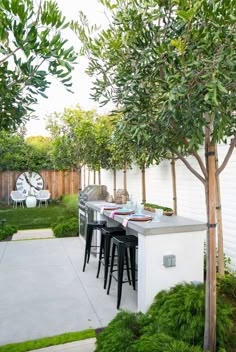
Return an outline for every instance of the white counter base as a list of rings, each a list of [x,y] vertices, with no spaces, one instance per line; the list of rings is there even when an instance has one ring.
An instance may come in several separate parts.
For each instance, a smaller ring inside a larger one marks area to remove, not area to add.
[[[126,228],[126,232],[138,236],[138,290],[137,295],[138,307],[138,311],[146,312],[153,302],[155,296],[162,290],[167,290],[176,285],[184,282],[189,283],[193,281],[203,282],[204,276],[204,242],[206,235],[206,229],[199,230],[199,222],[196,222],[196,227],[193,225],[193,231],[186,231],[180,232],[178,228],[176,233],[165,232],[165,228],[163,228],[163,234],[160,234],[160,228],[158,228],[157,234],[145,235],[136,231],[132,228]],[[107,220],[107,226],[117,226],[121,223],[108,217],[109,213],[102,214],[96,209],[96,220]],[[167,268],[163,264],[163,255],[176,255],[176,266]],[[144,225],[142,223],[142,232]],[[122,307],[122,298],[121,300],[121,309]]]
[[[166,290],[174,286],[179,283],[185,282],[198,281],[203,282],[203,275],[204,257],[203,259],[205,231],[200,232],[180,233],[174,234],[176,233],[154,236],[145,236],[138,234],[139,245],[138,250],[138,311],[146,312],[150,305],[151,305],[156,294],[162,290]],[[164,267],[163,262],[163,255],[175,254],[176,258],[176,266],[168,268]]]

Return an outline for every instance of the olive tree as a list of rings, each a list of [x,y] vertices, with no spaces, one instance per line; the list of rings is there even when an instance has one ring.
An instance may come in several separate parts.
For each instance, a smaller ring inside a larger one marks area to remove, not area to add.
[[[123,115],[123,122],[126,131],[130,133],[130,138],[140,139],[144,137],[156,146],[159,151],[167,150],[175,154],[200,181],[204,185],[206,201],[206,210],[208,222],[206,304],[204,349],[214,352],[216,347],[216,246],[215,177],[220,174],[225,167],[236,145],[236,120],[233,113],[236,109],[235,88],[236,84],[235,57],[235,28],[236,8],[233,0],[201,0],[197,1],[179,0],[166,1],[160,0],[118,0],[111,2],[101,1],[111,12],[112,20],[108,29],[103,30],[92,38],[88,34],[88,28],[82,16],[80,23],[74,26],[84,44],[83,50],[90,58],[88,73],[94,77],[93,98],[103,104],[111,100],[118,106]],[[217,143],[225,141],[231,139],[228,151],[221,165],[215,171],[215,151]],[[192,155],[198,163],[198,168],[194,168],[187,159],[187,155]],[[202,158],[198,151],[202,145],[205,149],[205,158]]]
[[[49,76],[51,75],[59,79],[64,86],[69,90],[71,86],[71,72],[73,69],[77,55],[72,47],[68,46],[67,39],[63,36],[63,32],[69,25],[59,8],[56,2],[51,0],[40,0],[38,3],[33,0],[0,0],[0,19],[1,23],[0,32],[0,129],[7,129],[16,130],[19,125],[28,119],[33,110],[33,106],[37,101],[38,94],[46,98],[45,92],[50,84]]]

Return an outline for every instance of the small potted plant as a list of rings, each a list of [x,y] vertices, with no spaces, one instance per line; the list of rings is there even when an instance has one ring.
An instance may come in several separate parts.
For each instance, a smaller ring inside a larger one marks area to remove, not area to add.
[[[172,216],[174,212],[173,213],[173,209],[166,207],[155,204],[149,203],[145,203],[144,205],[144,209],[148,211],[155,212],[155,209],[162,209],[163,211],[163,215],[168,216]]]

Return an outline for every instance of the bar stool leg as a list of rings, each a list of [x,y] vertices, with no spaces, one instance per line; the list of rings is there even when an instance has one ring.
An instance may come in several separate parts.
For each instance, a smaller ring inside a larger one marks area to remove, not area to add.
[[[129,284],[130,286],[132,282],[131,283],[130,272],[130,267],[129,262],[128,251],[126,248],[125,253],[126,264],[127,276]]]
[[[114,260],[115,254],[116,246],[113,242],[112,251],[111,260],[110,273],[108,285],[107,292],[108,296],[109,295],[111,283],[112,277],[113,268],[114,264]]]
[[[108,274],[110,253],[111,240],[110,236],[106,236],[106,238],[104,240],[104,289],[106,289]]]
[[[93,234],[93,231],[96,229],[89,229],[88,233],[89,233],[88,245],[87,250],[87,263],[89,263],[91,251],[91,246]]]
[[[102,255],[104,255],[104,236],[101,230],[101,238],[100,245],[99,256],[98,267],[97,274],[96,278],[100,277],[99,276],[101,265]]]
[[[134,291],[136,287],[135,286],[135,281],[136,283],[135,278],[136,280],[135,275],[135,270],[136,254],[136,248],[134,247],[130,248],[129,247],[130,254],[130,258],[131,270],[131,274],[133,287]]]
[[[124,260],[125,256],[127,252],[125,247],[124,245],[120,245],[118,248],[118,286],[117,303],[117,309],[119,309],[121,298],[122,292],[123,278]],[[127,264],[128,266],[128,263]]]
[[[93,231],[93,229],[89,228],[87,230],[86,240],[85,251],[84,259],[83,272],[85,271],[86,263],[86,262],[88,263],[90,258],[91,246]]]

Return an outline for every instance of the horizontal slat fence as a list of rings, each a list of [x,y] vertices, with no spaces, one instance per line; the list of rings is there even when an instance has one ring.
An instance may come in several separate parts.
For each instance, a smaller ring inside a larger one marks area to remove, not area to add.
[[[38,173],[43,177],[44,183],[44,189],[48,189],[50,191],[52,199],[58,198],[62,195],[67,194],[74,194],[78,193],[78,174],[75,170],[67,171],[42,170]],[[5,171],[0,173],[0,202],[10,202],[10,195],[11,191],[17,189],[15,188],[17,178],[23,171]]]

